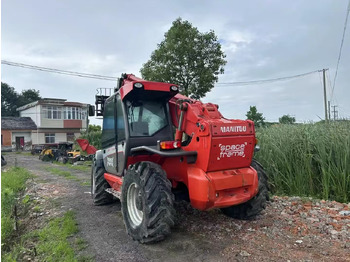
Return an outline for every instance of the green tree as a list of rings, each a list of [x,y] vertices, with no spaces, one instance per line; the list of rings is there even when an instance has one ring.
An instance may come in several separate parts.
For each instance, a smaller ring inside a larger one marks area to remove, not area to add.
[[[150,60],[145,63],[140,71],[144,79],[152,81],[168,82],[178,84],[182,89],[182,93],[187,96],[197,99],[204,97],[206,93],[214,87],[214,83],[218,81],[218,75],[224,73],[224,65],[226,64],[225,55],[221,49],[221,45],[215,34],[212,30],[206,33],[202,33],[188,21],[183,21],[180,17],[173,22],[172,27],[165,34],[165,39],[159,44],[157,49],[151,55]]]
[[[20,107],[27,104],[37,101],[41,99],[39,92],[39,91],[33,89],[29,89],[27,90],[23,90],[19,95],[17,103],[17,107]]]
[[[96,125],[90,124],[88,128],[88,131],[91,132],[101,131],[101,126],[100,125]]]
[[[19,116],[19,112],[15,110],[17,109],[17,108],[30,103],[41,99],[39,92],[33,89],[24,90],[19,94],[16,92],[14,88],[10,86],[6,83],[1,82],[1,115],[2,117],[9,116]]]
[[[250,106],[250,108],[246,115],[247,117],[247,119],[254,121],[256,127],[260,127],[265,126],[265,117],[264,119],[263,114],[258,112],[256,106]]]
[[[284,124],[294,124],[296,121],[295,117],[293,117],[288,114],[289,115],[283,115],[283,116],[279,118],[279,123]]]
[[[94,146],[98,149],[101,149],[101,142],[102,132],[100,127],[100,130],[92,130],[90,129],[91,125],[89,125],[89,132],[85,132],[87,131],[81,133],[80,138],[87,139],[89,142],[89,144]]]
[[[5,83],[1,82],[1,115],[2,117],[7,116],[14,116],[18,115],[16,111],[18,98],[18,95],[14,88]]]

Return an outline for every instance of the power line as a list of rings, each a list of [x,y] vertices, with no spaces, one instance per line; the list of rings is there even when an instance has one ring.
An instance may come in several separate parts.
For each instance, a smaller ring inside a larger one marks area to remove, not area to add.
[[[313,71],[296,75],[290,76],[281,77],[277,78],[269,79],[258,80],[241,82],[231,82],[217,83],[217,85],[237,86],[251,85],[258,84],[270,83],[273,82],[290,80],[291,79],[304,77],[318,72],[322,72],[322,70],[316,70],[314,71]]]
[[[333,83],[332,94],[331,98],[333,98],[334,91],[336,82],[337,74],[342,52],[342,49],[344,41],[347,25],[348,18],[350,11],[350,0],[349,0],[346,17],[344,25],[343,33],[341,42],[339,54],[337,62],[336,70],[334,79]]]
[[[102,80],[113,81],[117,81],[119,77],[106,76],[94,74],[84,73],[71,71],[56,69],[31,65],[27,64],[19,63],[3,60],[1,60],[1,64],[18,67],[41,71],[54,73],[66,75],[81,77],[86,78],[90,78]]]
[[[63,70],[51,68],[32,65],[14,62],[9,61],[5,60],[1,60],[1,63],[6,65],[25,68],[35,70],[41,71],[61,74],[80,77],[111,81],[117,81],[118,77],[98,75],[96,74],[83,73],[79,72]],[[260,80],[247,81],[243,82],[231,82],[217,83],[217,85],[237,86],[242,85],[249,85],[269,83],[273,82],[282,81],[303,77],[317,72],[321,72],[322,70],[313,71],[296,75],[277,78]]]

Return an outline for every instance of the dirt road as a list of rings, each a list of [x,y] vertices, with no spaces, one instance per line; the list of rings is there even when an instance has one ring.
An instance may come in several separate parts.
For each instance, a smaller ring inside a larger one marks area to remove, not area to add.
[[[40,161],[35,155],[8,153],[5,157],[8,163],[6,167],[13,166],[16,158],[18,165],[26,168],[36,175],[33,182],[35,186],[34,191],[42,198],[49,197],[55,200],[56,204],[52,209],[39,214],[43,217],[54,216],[71,209],[75,211],[81,237],[87,241],[88,247],[84,252],[91,255],[97,261],[350,261],[350,205],[327,201],[317,201],[310,199],[273,197],[265,212],[254,221],[240,221],[225,217],[219,210],[203,212],[192,209],[187,203],[177,203],[176,207],[179,223],[173,230],[172,235],[162,242],[150,245],[142,245],[132,240],[126,233],[121,214],[119,201],[112,205],[100,206],[93,206],[90,194],[90,171],[73,170],[68,167]],[[75,179],[69,179],[49,172],[50,168],[69,171]]]

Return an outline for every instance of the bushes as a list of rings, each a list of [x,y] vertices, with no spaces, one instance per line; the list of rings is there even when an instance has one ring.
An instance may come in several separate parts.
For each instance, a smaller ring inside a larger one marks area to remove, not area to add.
[[[259,129],[257,134],[261,150],[255,157],[263,164],[267,171],[275,192],[281,194],[305,196],[312,196],[325,199],[331,199],[343,202],[350,201],[350,122],[333,122],[335,123],[326,124],[278,125],[263,129]]]
[[[102,131],[88,131],[90,132],[86,132],[82,133],[80,137],[79,138],[87,139],[89,142],[89,144],[94,146],[98,149],[102,148],[101,147],[101,141]]]

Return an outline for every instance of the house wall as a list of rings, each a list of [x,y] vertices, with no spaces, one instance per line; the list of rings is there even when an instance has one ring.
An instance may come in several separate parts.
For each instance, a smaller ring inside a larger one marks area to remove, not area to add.
[[[24,137],[24,143],[31,143],[32,141],[31,135],[31,131],[12,131],[12,143],[15,143],[16,141],[16,137]]]
[[[2,140],[3,144],[2,142],[2,146],[12,146],[11,131],[9,130],[1,130]]]
[[[37,132],[37,130],[33,130],[33,131],[31,134],[32,140],[32,144],[45,144],[45,134],[48,133],[54,133],[55,135],[55,143],[66,142],[67,142],[67,133],[74,133],[76,139],[77,138],[80,136],[80,133],[75,131],[75,132],[71,130],[41,130]]]
[[[32,144],[41,144],[45,143],[45,140],[44,133],[41,133],[37,130],[33,130],[32,133]]]
[[[88,129],[88,124],[87,126],[88,120],[88,115],[87,115],[85,120],[82,120],[82,128],[84,129]]]
[[[40,128],[64,128],[63,121],[65,120],[61,119],[52,119],[42,118],[41,120],[41,124]]]
[[[65,133],[55,133],[55,143],[63,142],[67,142],[67,134]]]
[[[42,117],[40,113],[41,113],[40,108],[41,107],[40,105],[36,105],[36,106],[26,109],[22,111],[20,111],[20,116],[23,117],[30,117],[38,127],[39,126],[41,125],[41,117]]]

